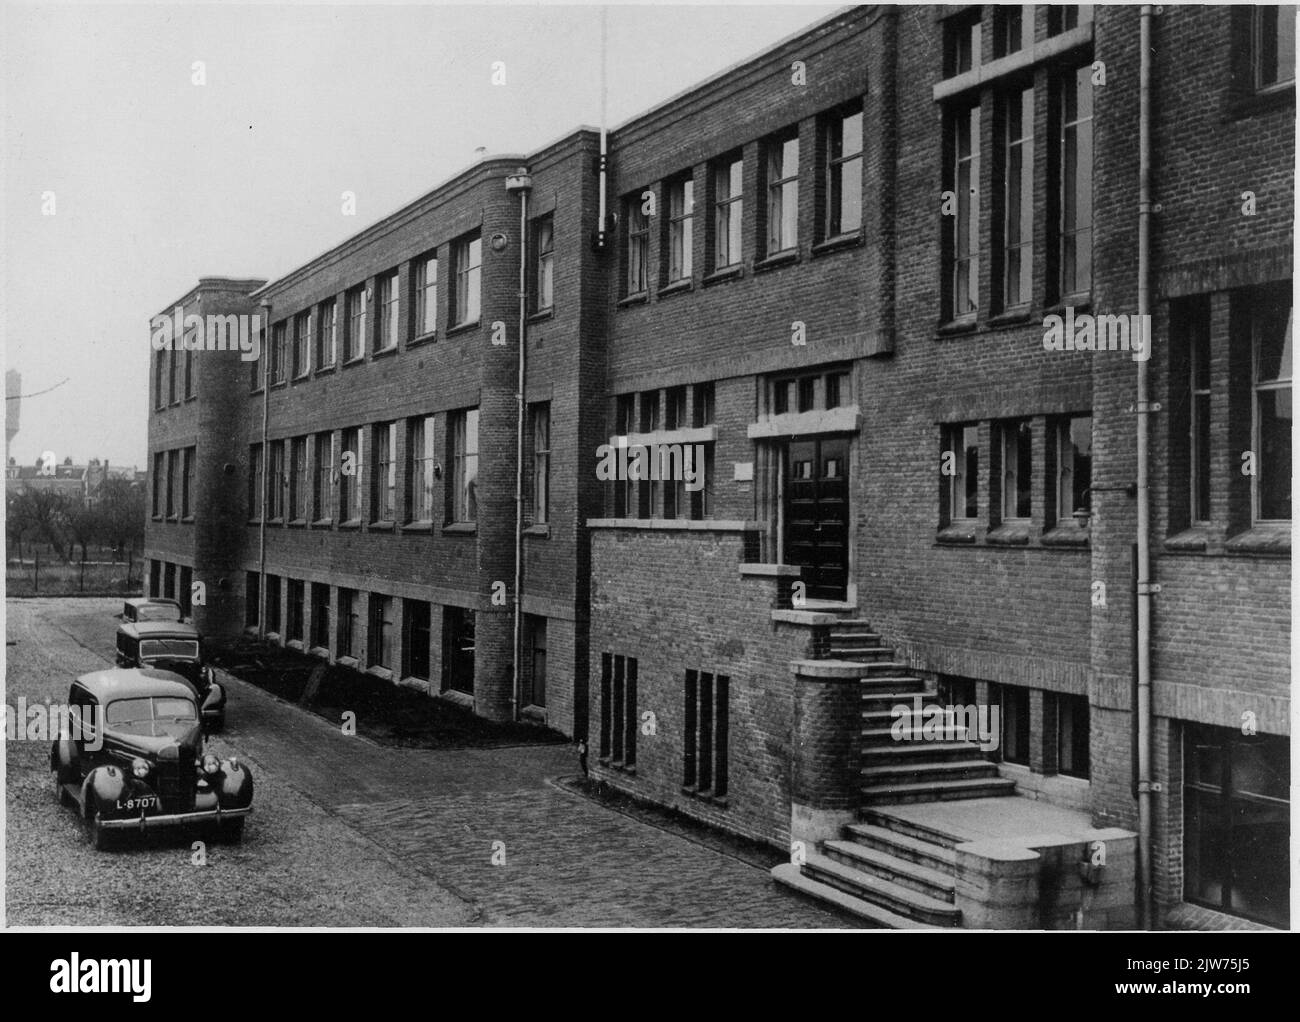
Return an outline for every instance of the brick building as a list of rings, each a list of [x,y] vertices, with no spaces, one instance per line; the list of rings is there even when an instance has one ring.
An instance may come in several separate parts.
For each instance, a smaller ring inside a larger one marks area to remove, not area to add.
[[[1148,845],[1159,925],[1185,906],[1285,926],[1289,788],[1290,324],[1294,200],[1294,24],[1275,8],[1167,7],[1151,18],[1149,332],[1139,318],[1139,8],[1029,5],[847,9],[609,132],[607,244],[598,249],[599,135],[585,128],[534,154],[487,160],[276,282],[206,280],[184,300],[261,313],[270,329],[255,369],[230,353],[198,355],[194,398],[173,382],[184,368],[158,353],[151,424],[151,592],[209,577],[206,631],[254,630],[470,705],[496,719],[524,713],[589,742],[596,777],[741,835],[808,851],[780,878],[889,924],[1060,925],[1131,925],[1135,918],[1134,560],[1138,413],[1150,426],[1152,822]],[[1074,841],[1006,857],[891,818],[885,806],[1007,797],[1090,820],[1082,848],[1105,840],[1113,857],[1098,887],[1073,880]],[[893,705],[913,699],[998,709],[997,749],[980,751],[962,736],[929,745],[895,741]],[[527,282],[521,693],[511,702],[520,245]],[[603,459],[623,448],[682,456],[676,478],[606,478]],[[981,880],[1014,873],[1025,891],[1057,890],[1008,907],[973,895]],[[505,179],[523,165],[532,176],[526,227]],[[1139,360],[1158,410],[1134,411]],[[189,477],[200,513],[169,493]],[[1070,346],[1044,343],[1053,316]]]

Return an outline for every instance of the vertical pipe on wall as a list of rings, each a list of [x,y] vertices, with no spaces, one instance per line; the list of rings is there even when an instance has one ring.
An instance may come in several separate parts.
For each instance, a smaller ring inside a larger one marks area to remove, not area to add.
[[[507,192],[518,192],[520,197],[518,325],[516,471],[514,558],[514,614],[513,618],[511,716],[514,721],[520,720],[522,688],[522,612],[524,493],[525,386],[526,374],[527,258],[528,241],[527,224],[528,197],[532,182],[526,167],[521,167],[505,180]]]
[[[260,373],[263,392],[263,407],[260,454],[262,474],[259,517],[259,547],[258,636],[263,639],[266,634],[266,536],[269,484],[269,454],[267,436],[268,432],[270,383],[268,370],[271,363],[271,353],[268,346],[272,336],[270,321],[271,305],[267,300],[260,303],[263,315],[263,333],[260,351],[263,361],[256,371]]]

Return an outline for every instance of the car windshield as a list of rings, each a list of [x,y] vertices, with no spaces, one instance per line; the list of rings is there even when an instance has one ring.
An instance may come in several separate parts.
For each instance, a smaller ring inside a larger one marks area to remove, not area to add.
[[[198,642],[194,640],[176,639],[150,639],[140,641],[140,657],[144,660],[151,660],[161,658],[180,658],[197,659],[199,655]]]
[[[179,697],[142,697],[117,700],[108,704],[105,718],[108,725],[136,731],[142,725],[147,726],[145,734],[155,722],[178,722],[197,721],[197,714],[194,703],[187,699]]]
[[[139,604],[136,609],[136,619],[140,621],[172,621],[179,622],[182,618],[180,607],[175,605],[157,603]]]

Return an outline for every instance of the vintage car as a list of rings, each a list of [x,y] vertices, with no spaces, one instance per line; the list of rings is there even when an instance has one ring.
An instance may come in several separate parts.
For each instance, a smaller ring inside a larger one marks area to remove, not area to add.
[[[50,761],[60,804],[77,806],[95,849],[108,848],[115,834],[170,826],[201,825],[213,826],[221,839],[232,843],[242,839],[245,818],[251,811],[253,783],[247,766],[205,751],[198,705],[190,684],[177,675],[161,670],[108,668],[80,676],[70,685],[67,719],[52,747]]]
[[[116,664],[121,667],[150,667],[175,673],[184,678],[193,688],[201,710],[201,720],[206,730],[220,730],[225,724],[226,692],[216,680],[213,669],[202,662],[202,638],[192,624],[178,622],[142,621],[137,623],[124,623],[118,627],[116,639]]]
[[[141,597],[125,600],[120,619],[126,622],[147,621],[156,621],[179,622],[184,620],[183,611],[179,602],[170,599]]]

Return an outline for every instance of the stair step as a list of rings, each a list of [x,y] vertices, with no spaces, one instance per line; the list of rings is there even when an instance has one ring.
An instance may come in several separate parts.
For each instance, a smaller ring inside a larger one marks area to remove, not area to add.
[[[913,929],[928,930],[937,928],[889,911],[879,906],[855,897],[829,885],[804,875],[800,868],[790,863],[783,863],[770,870],[774,881],[783,886],[848,913],[878,929]]]
[[[936,761],[928,760],[879,764],[875,762],[861,768],[862,783],[874,786],[881,784],[916,783],[962,779],[998,777],[997,765],[976,757],[968,759],[957,759]]]
[[[864,720],[864,726],[860,733],[863,740],[879,743],[887,742],[893,745],[921,748],[934,748],[957,745],[971,746],[975,744],[973,734],[968,741],[963,732],[959,732],[953,737],[936,741],[924,739],[921,728],[904,725],[900,731],[899,736],[895,737],[893,723],[887,724],[883,721],[871,722]],[[901,737],[909,734],[910,738]]]
[[[933,898],[912,889],[851,867],[820,853],[809,853],[803,867],[804,875],[834,887],[862,900],[881,906],[889,911],[930,925],[954,927],[960,925],[960,912],[953,904]]]
[[[911,698],[925,691],[926,681],[920,677],[905,675],[892,675],[884,676],[864,674],[858,681],[864,698],[870,693],[887,691],[894,692],[902,691],[905,695],[904,699],[910,707]],[[865,672],[876,664],[862,664]]]
[[[912,699],[917,696],[921,697],[923,702],[933,698],[936,694],[932,691],[906,692],[891,691],[884,685],[872,684],[861,688],[860,696],[863,703],[872,705],[876,708],[892,709],[893,705],[906,705],[909,709],[913,706]],[[864,713],[869,711],[864,707]]]
[[[866,632],[843,631],[833,628],[828,635],[832,644],[857,647],[864,646],[871,648],[885,648],[882,643],[882,638],[878,633]]]
[[[858,618],[844,618],[834,622],[830,627],[832,634],[838,631],[850,631],[858,633],[872,633],[872,626],[870,621]]]
[[[828,651],[831,659],[845,659],[849,660],[859,657],[867,657],[873,663],[879,663],[881,658],[892,657],[894,651],[887,647],[879,646],[847,646],[832,642]]]
[[[1015,780],[997,777],[956,780],[876,785],[865,786],[860,790],[864,803],[873,805],[941,801],[975,798],[995,797],[1014,794]]]
[[[897,678],[912,677],[905,673],[910,669],[910,665],[902,662],[891,660],[873,662],[864,666],[868,675],[875,678],[882,678],[886,676]]]
[[[941,761],[982,758],[979,748],[973,742],[957,741],[946,742],[900,741],[877,739],[870,743],[864,743],[860,750],[865,765],[873,765],[891,762],[903,762],[919,760],[932,760]]]
[[[936,847],[954,855],[953,848],[969,839],[942,831],[934,827],[895,815],[887,806],[862,806],[859,811],[861,822],[849,825],[850,829],[858,826],[886,832],[891,838]]]
[[[854,842],[941,872],[951,873],[955,868],[956,855],[952,849],[921,838],[911,836],[884,827],[866,823],[849,824],[846,829]]]
[[[910,889],[935,900],[951,903],[955,902],[955,875],[953,870],[942,871],[933,869],[848,840],[829,840],[822,843],[823,850],[832,858],[858,870]]]

